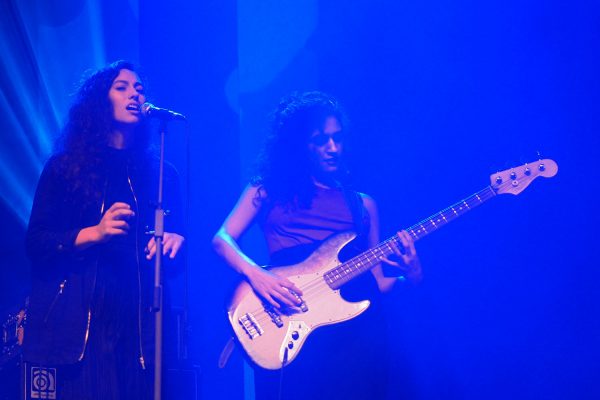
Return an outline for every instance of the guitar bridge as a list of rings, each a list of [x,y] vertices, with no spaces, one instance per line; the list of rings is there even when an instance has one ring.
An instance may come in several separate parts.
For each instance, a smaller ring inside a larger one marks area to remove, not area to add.
[[[250,338],[253,339],[263,334],[264,332],[259,323],[251,313],[247,313],[238,319],[239,322],[242,326]]]

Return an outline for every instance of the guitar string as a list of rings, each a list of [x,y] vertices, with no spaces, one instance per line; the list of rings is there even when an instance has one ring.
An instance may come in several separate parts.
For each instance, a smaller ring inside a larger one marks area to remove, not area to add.
[[[348,281],[372,268],[371,266],[365,268],[361,265],[366,265],[375,264],[381,261],[381,256],[386,256],[394,253],[389,245],[390,242],[396,242],[400,239],[395,235],[384,241],[378,246],[365,252],[353,259],[345,263],[341,264],[316,278],[307,282],[307,284],[300,287],[303,293],[303,298],[310,298],[311,307],[318,303],[319,295],[323,293],[327,293],[335,290],[327,284],[325,275],[330,274],[337,270],[340,271],[335,283],[345,280]],[[258,323],[268,322],[272,317],[262,309],[252,311],[252,313]],[[353,267],[352,264],[359,265]],[[348,274],[348,270],[353,271]],[[347,282],[342,282],[341,286]]]
[[[365,263],[370,264],[379,262],[382,255],[386,256],[392,253],[389,242],[398,242],[399,236],[395,235],[382,242],[377,246],[364,252],[352,259],[329,270],[324,274],[310,281],[304,286],[300,288],[304,297],[311,297],[317,294],[321,291],[329,291],[333,290],[325,281],[325,275],[330,274],[337,270],[340,271],[335,282],[342,281],[349,277],[348,281],[372,268],[372,266],[365,268],[360,265]],[[471,201],[477,198],[479,202],[475,202],[475,206],[482,203],[495,195],[491,187],[487,187],[474,195],[462,200],[407,229],[407,231],[414,231],[416,227],[421,227],[426,234],[429,233],[424,226],[426,224],[431,224],[429,228],[435,230],[440,229],[432,221],[437,218],[439,220],[440,216],[445,219],[446,224],[459,216],[453,208],[460,205],[459,211],[466,212],[462,210],[462,204],[466,204],[468,210],[472,208],[468,205],[467,201]],[[260,309],[251,312],[255,317],[264,313],[267,319],[270,319],[270,315]],[[448,218],[444,218],[444,213],[452,210],[455,214],[450,214]],[[422,237],[413,232],[413,235],[418,239]],[[264,322],[264,318],[261,317],[258,322]],[[374,256],[377,261],[371,259]],[[342,285],[348,283],[343,281]],[[314,299],[311,300],[314,306]],[[487,195],[482,192],[487,191]],[[352,264],[359,265],[353,267]],[[348,270],[353,271],[348,274]],[[313,291],[317,288],[317,292]],[[387,251],[383,250],[385,247]],[[324,286],[321,282],[325,283]]]
[[[326,282],[324,274],[312,280],[308,281],[306,285],[300,287],[303,293],[303,297],[311,299],[309,306],[312,307],[319,303],[320,295],[322,294],[326,294],[338,289],[334,289]],[[361,264],[368,264],[372,262],[376,263],[380,262],[379,257],[376,255],[377,261],[373,260],[373,254],[366,254],[368,251],[330,270],[331,271],[341,268],[345,264],[350,263],[350,261],[360,260]],[[270,315],[260,308],[253,313],[258,323],[267,322],[271,319]],[[388,250],[387,253],[380,249],[380,253],[388,255],[392,253],[391,248],[388,243],[392,241],[398,241],[399,239],[397,235],[395,235],[382,242],[378,247],[386,246]],[[363,268],[363,270],[359,272],[359,268],[352,269],[356,275],[347,281],[371,269],[372,267]],[[347,274],[346,277],[350,275],[351,274]]]
[[[393,253],[388,242],[398,242],[399,236],[395,235],[385,240],[375,247],[366,251],[351,259],[329,270],[325,273],[314,279],[309,281],[305,286],[300,287],[304,297],[312,297],[321,293],[336,290],[330,287],[325,280],[325,275],[336,270],[347,271],[344,267],[350,264],[360,265],[354,269],[354,273],[345,272],[345,275],[337,274],[342,278],[337,278],[335,282],[338,282],[349,276],[348,281],[365,272],[371,269],[373,266],[365,268],[360,272],[361,266],[366,259],[368,265],[372,262],[369,256],[374,257],[378,260],[374,264],[381,261],[381,255],[386,256]],[[437,218],[439,223],[440,215],[444,220],[444,224],[450,222],[462,214],[458,214],[453,208],[460,206],[459,209],[463,214],[466,212],[461,209],[463,203],[467,206],[467,211],[471,209],[468,202],[477,199],[473,206],[481,204],[497,194],[490,185],[480,191],[460,201],[406,229],[409,232],[413,231],[416,241],[430,232],[423,225],[430,224],[430,228],[436,230],[440,228],[432,221]],[[264,307],[250,312],[259,323],[271,320],[270,314],[264,311]],[[421,227],[426,234],[422,236],[417,235],[414,231],[417,227]],[[449,214],[449,218],[445,218],[444,213],[452,210],[454,214]],[[311,304],[313,305],[318,302],[318,296],[317,299],[311,299]],[[508,186],[510,182],[507,182],[498,186]],[[380,256],[374,255],[375,251],[381,252]],[[381,250],[385,244],[388,251]],[[353,271],[353,267],[351,265],[349,270]],[[341,286],[348,282],[342,282]]]
[[[322,290],[327,291],[335,290],[328,285],[325,279],[327,273],[319,276],[307,282],[307,284],[301,287],[304,297],[310,297],[318,293]],[[328,272],[333,271],[353,262],[355,264],[370,264],[373,260],[373,254],[368,255],[375,249],[371,249],[364,252],[352,259],[329,270]],[[390,255],[392,251],[388,243],[399,239],[396,234],[380,243],[378,247],[382,247],[385,245],[389,252],[379,251],[383,254]],[[362,267],[349,267],[357,276],[371,269],[372,267],[363,268],[363,271],[358,272]],[[261,313],[262,309],[258,309],[251,312],[250,313],[255,317]],[[271,317],[266,313],[265,313],[269,319]],[[379,258],[377,255],[375,258]],[[377,262],[381,262],[378,259]],[[346,274],[347,276],[351,274]]]
[[[331,293],[332,289],[328,286],[324,280],[319,281],[321,282],[317,282],[317,286],[314,288],[318,291],[311,293],[311,298],[310,307],[318,306],[326,296],[320,296],[323,294]],[[271,322],[272,320],[270,315],[263,309],[262,309],[252,315],[259,325]],[[288,317],[291,315],[283,314],[283,315]],[[298,312],[297,314],[302,314],[302,312]]]
[[[337,277],[336,282],[343,280],[349,280],[371,268],[373,266],[363,267],[363,265],[370,265],[380,262],[381,256],[387,256],[394,253],[389,244],[391,242],[398,243],[399,237],[395,235],[385,240],[375,247],[366,251],[351,259],[329,270],[324,274],[310,281],[304,286],[300,288],[304,297],[311,297],[307,295],[314,294],[311,289],[316,285],[321,281],[325,281],[325,275],[332,274]],[[433,220],[443,218],[445,222],[449,222],[459,215],[452,208],[459,207],[459,211],[466,212],[462,210],[462,204],[466,204],[468,209],[480,204],[494,195],[492,192],[487,194],[481,193],[489,189],[487,188],[467,198],[408,228],[407,231],[412,232],[416,239],[421,238],[421,228],[425,234],[430,233],[425,226],[427,224],[430,231],[440,229]],[[449,214],[447,218],[444,214],[452,209],[454,214]],[[256,314],[261,310],[255,310],[251,313]],[[327,284],[327,289],[332,290]],[[472,202],[470,207],[468,201]],[[418,226],[420,229],[415,232]],[[477,202],[472,201],[477,198]]]

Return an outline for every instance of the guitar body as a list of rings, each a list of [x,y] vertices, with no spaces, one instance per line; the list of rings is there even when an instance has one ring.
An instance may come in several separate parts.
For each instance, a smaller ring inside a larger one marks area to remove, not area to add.
[[[287,278],[304,291],[302,298],[304,302],[301,307],[284,307],[277,309],[262,301],[247,282],[242,282],[236,289],[228,310],[228,316],[236,336],[251,360],[258,365],[267,369],[280,369],[295,359],[311,332],[319,327],[352,319],[367,309],[370,304],[368,300],[357,302],[348,302],[341,297],[339,290],[331,289],[322,274],[341,264],[338,258],[339,251],[357,235],[351,232],[345,232],[333,236],[325,242],[303,262],[292,266],[273,268],[271,272]]]

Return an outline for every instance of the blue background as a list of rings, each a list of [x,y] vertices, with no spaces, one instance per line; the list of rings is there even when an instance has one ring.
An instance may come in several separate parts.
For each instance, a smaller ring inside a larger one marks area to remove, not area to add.
[[[541,158],[553,158],[559,165],[559,174],[550,180],[538,179],[518,197],[500,196],[417,244],[427,278],[419,289],[394,291],[387,298],[393,339],[393,398],[436,399],[600,399],[600,333],[598,241],[594,233],[600,218],[597,210],[600,97],[600,5],[596,2],[522,1],[431,1],[427,2],[345,1],[143,1],[7,0],[0,5],[1,39],[0,146],[0,311],[18,306],[27,294],[29,270],[22,243],[37,179],[66,115],[80,73],[123,57],[143,65],[154,103],[189,115],[191,137],[186,141],[184,127],[173,124],[168,141],[168,157],[181,171],[189,199],[189,358],[201,367],[203,398],[253,398],[247,373],[237,352],[226,370],[216,368],[217,357],[228,336],[223,306],[236,277],[211,252],[210,239],[235,202],[265,136],[268,114],[281,96],[295,90],[319,89],[335,94],[347,109],[352,127],[347,146],[357,188],[375,197],[380,209],[383,235],[390,235],[485,187],[492,173]],[[264,245],[253,230],[244,239],[244,247],[257,259],[265,262]],[[172,300],[183,305],[182,295]]]

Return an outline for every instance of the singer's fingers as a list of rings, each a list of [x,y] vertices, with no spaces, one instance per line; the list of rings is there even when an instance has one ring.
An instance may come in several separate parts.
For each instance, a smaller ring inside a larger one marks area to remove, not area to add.
[[[169,256],[172,260],[175,257],[181,245],[176,241],[168,241],[170,242],[166,243],[163,249],[163,255],[165,255],[169,254]]]
[[[149,249],[155,246],[156,245],[155,243],[155,239],[153,235],[149,240],[146,246]]]
[[[108,235],[107,238],[110,238],[110,236],[118,236],[125,235],[127,234],[127,230],[125,229],[110,227],[106,230],[106,234]]]
[[[128,219],[134,216],[135,214],[131,209],[125,208],[120,208],[118,209],[112,210],[109,215],[109,217],[115,220],[123,220]]]
[[[126,232],[129,231],[130,227],[128,223],[126,221],[120,220],[110,220],[112,221],[108,221],[106,225],[107,225],[108,229],[115,229],[122,230]]]
[[[131,207],[129,204],[122,202],[116,202],[111,205],[111,207],[106,211],[108,212],[112,212],[121,209],[131,209]]]
[[[169,258],[174,258],[185,241],[184,237],[180,235],[175,233],[165,232],[164,239],[164,244],[163,253],[164,255],[169,254]]]
[[[154,256],[156,253],[156,248],[155,245],[152,249],[148,248],[147,249],[146,259],[151,260]]]

